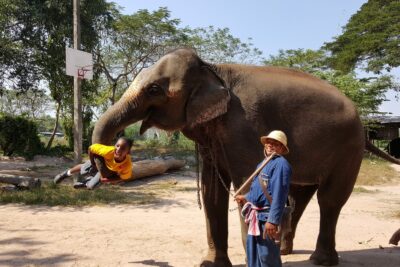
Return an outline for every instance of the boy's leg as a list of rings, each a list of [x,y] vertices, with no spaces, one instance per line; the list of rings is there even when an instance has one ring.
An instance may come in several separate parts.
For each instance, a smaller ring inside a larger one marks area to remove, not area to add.
[[[106,178],[111,178],[115,173],[107,168],[103,157],[97,156],[94,157],[94,161],[96,165],[97,166],[95,166],[97,170],[101,175],[101,177]]]
[[[101,175],[99,171],[95,176],[86,182],[86,187],[89,189],[94,189],[100,182]]]
[[[76,171],[80,173],[78,174],[83,176],[85,175],[90,175],[94,174],[92,172],[93,167],[90,161],[90,160],[86,161],[85,163],[81,164],[81,168],[78,170]]]
[[[66,178],[73,175],[73,174],[77,173],[81,170],[82,164],[77,164],[79,165],[76,165],[70,169],[68,169],[59,174],[54,177],[54,183],[57,184],[64,180]]]

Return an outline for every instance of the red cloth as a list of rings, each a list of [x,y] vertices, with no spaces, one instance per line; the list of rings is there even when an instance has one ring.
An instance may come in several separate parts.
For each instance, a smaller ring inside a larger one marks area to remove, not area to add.
[[[123,182],[123,180],[121,179],[115,179],[101,178],[101,183],[117,184]]]

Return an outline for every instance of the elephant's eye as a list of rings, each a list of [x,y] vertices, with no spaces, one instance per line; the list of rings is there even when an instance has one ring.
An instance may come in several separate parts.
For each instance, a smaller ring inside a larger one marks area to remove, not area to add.
[[[148,95],[153,96],[161,95],[163,93],[163,89],[157,84],[154,84],[150,85],[147,89],[147,91]]]

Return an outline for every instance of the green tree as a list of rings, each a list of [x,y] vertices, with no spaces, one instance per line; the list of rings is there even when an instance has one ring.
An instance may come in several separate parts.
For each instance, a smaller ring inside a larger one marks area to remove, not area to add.
[[[184,45],[194,48],[202,59],[211,63],[231,63],[254,64],[260,63],[262,59],[262,52],[251,43],[251,37],[245,43],[239,38],[233,36],[230,32],[229,28],[215,28],[212,26],[211,27],[191,29],[187,28],[183,30],[187,35]]]
[[[11,156],[16,154],[25,156],[26,158],[31,159],[35,155],[41,152],[42,146],[38,134],[36,124],[32,121],[23,116],[12,116],[8,115],[0,114],[0,148],[5,156]]]
[[[13,89],[23,93],[29,90],[40,90],[39,86],[48,87],[51,95],[57,106],[57,115],[64,111],[64,117],[72,117],[72,78],[65,75],[65,47],[71,47],[73,42],[72,35],[73,30],[72,19],[72,1],[36,0],[38,1],[20,0],[12,1],[0,0],[0,23],[1,27],[0,42],[2,46],[0,60],[0,66],[3,71],[0,86],[7,89]],[[102,0],[81,0],[81,49],[88,52],[93,52],[100,39],[100,33],[110,26],[116,11],[113,4]],[[86,106],[96,92],[100,68],[94,68],[94,80],[90,82],[86,81],[82,82],[83,102]],[[54,128],[57,128],[58,120],[57,116]],[[51,147],[51,138],[47,147]]]
[[[351,17],[348,23],[344,26],[342,34],[334,38],[334,40],[325,44],[325,48],[332,52],[331,63],[332,67],[346,73],[351,71],[358,67],[363,67],[366,71],[370,71],[378,74],[384,70],[389,71],[394,68],[400,66],[400,1],[396,0],[370,0],[363,5],[358,12]]]
[[[270,55],[268,59],[264,61],[264,64],[275,66],[280,66],[285,67],[294,68],[310,73],[315,73],[321,71],[327,70],[327,58],[326,54],[323,50],[299,49],[291,49],[289,50],[279,50],[278,55]]]
[[[185,36],[178,30],[179,20],[170,18],[170,12],[166,7],[161,7],[153,12],[143,9],[131,15],[119,15],[113,23],[111,28],[103,33],[103,40],[97,50],[98,65],[103,72],[103,93],[100,97],[100,102],[104,104],[105,101],[108,97],[111,105],[115,103],[141,70],[151,65],[175,45],[180,43]],[[107,108],[108,102],[105,106]]]
[[[3,113],[13,115],[24,115],[29,118],[35,120],[49,110],[50,98],[43,91],[39,90],[28,90],[24,92],[21,92],[13,90],[3,90],[3,92],[0,96],[0,113]]]
[[[231,34],[228,28],[217,29],[213,27],[192,29],[180,27],[180,20],[171,18],[170,12],[166,7],[161,7],[153,12],[143,9],[131,15],[120,15],[116,17],[111,29],[103,33],[103,39],[97,51],[98,65],[103,71],[101,86],[103,91],[98,95],[97,103],[105,109],[111,104],[115,103],[141,70],[153,64],[162,56],[171,50],[181,47],[190,47],[195,49],[204,60],[221,63],[232,62],[253,63],[261,60],[261,52],[249,42],[243,42]]]
[[[330,83],[335,86],[354,102],[358,110],[361,115],[367,115],[375,113],[379,113],[378,109],[382,102],[386,100],[385,94],[388,90],[397,86],[394,82],[391,76],[385,75],[378,77],[363,78],[359,79],[356,76],[355,72],[351,72],[344,74],[342,72],[329,68],[328,64],[329,58],[324,50],[307,50],[300,49],[296,50],[281,50],[277,56],[271,56],[263,62],[267,65],[295,68],[312,74]]]

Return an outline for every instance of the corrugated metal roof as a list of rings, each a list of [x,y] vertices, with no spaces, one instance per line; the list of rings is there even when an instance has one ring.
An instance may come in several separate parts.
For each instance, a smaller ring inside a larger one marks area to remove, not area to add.
[[[378,122],[383,124],[394,123],[400,123],[400,116],[369,116],[365,118],[367,119],[374,120]]]

